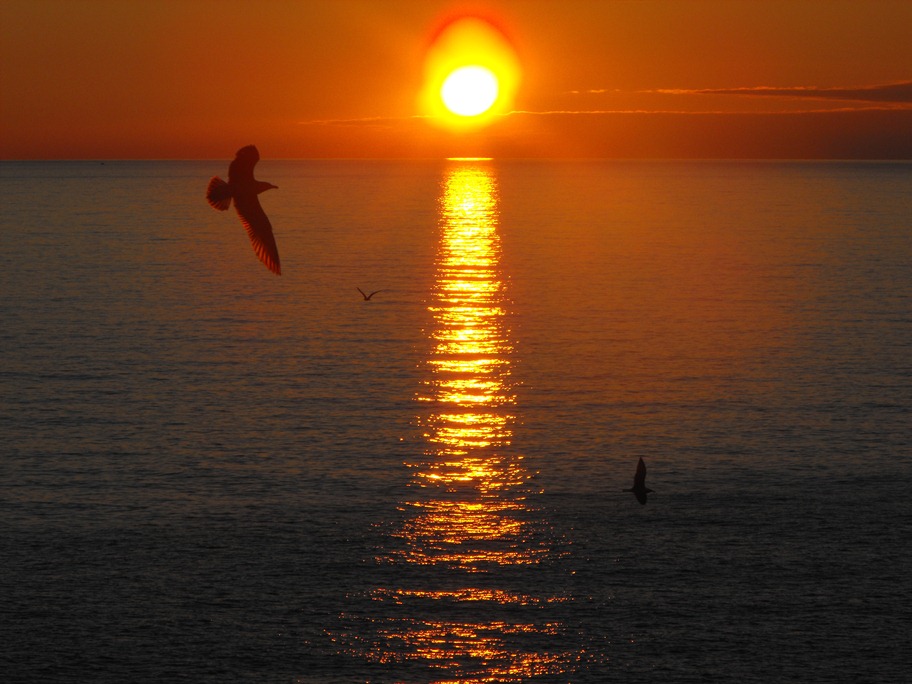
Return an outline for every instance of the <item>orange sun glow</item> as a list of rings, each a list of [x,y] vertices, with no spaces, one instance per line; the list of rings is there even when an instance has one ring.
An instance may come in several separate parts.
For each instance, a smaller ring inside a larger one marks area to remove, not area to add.
[[[425,81],[420,104],[422,110],[436,124],[453,129],[481,126],[490,123],[495,116],[509,112],[520,78],[520,70],[516,53],[507,38],[491,24],[476,18],[462,18],[451,23],[439,33],[428,51],[425,62]]]

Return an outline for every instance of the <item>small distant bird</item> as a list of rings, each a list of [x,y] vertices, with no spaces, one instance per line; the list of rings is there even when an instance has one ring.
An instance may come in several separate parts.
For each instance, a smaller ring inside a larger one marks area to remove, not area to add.
[[[365,301],[369,301],[376,294],[385,290],[380,290],[374,291],[367,295],[360,287],[355,288],[360,292],[364,300]]]
[[[634,478],[634,484],[632,488],[623,490],[625,492],[633,492],[640,504],[645,505],[647,502],[647,494],[655,491],[646,487],[645,483],[646,473],[646,466],[641,456],[638,463],[636,472]]]
[[[213,177],[208,184],[206,199],[213,208],[223,211],[228,209],[233,198],[238,215],[248,234],[257,257],[275,274],[281,275],[280,262],[271,224],[260,204],[257,195],[267,190],[279,188],[278,186],[254,179],[254,167],[259,160],[259,154],[255,145],[248,145],[237,151],[235,159],[230,163],[228,173],[229,179],[227,183],[219,177]]]

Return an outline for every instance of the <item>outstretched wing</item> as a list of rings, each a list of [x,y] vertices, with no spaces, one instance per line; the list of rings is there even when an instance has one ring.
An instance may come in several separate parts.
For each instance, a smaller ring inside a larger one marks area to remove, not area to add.
[[[645,488],[646,466],[641,456],[640,458],[637,467],[634,479],[634,488],[636,489]],[[645,501],[641,501],[641,503],[645,503]]]
[[[230,184],[253,182],[254,178],[254,168],[259,159],[259,154],[257,148],[253,145],[248,145],[237,151],[235,159],[230,163],[228,175]]]
[[[251,194],[240,197],[235,197],[235,207],[251,241],[254,250],[258,258],[275,274],[281,275],[280,260],[270,221],[263,210],[255,194]]]

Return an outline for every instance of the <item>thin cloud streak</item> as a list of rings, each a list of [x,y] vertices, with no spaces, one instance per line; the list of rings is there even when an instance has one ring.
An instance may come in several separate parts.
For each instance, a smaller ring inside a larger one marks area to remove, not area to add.
[[[568,91],[568,94],[578,95],[581,94],[596,94],[617,93],[621,93],[626,92],[620,89],[606,89],[603,88],[599,89],[575,90]]]
[[[892,109],[906,109],[912,107],[912,80],[897,83],[855,87],[823,87],[811,86],[779,87],[762,86],[716,89],[658,89],[631,91],[612,89],[570,90],[567,94],[578,95],[597,95],[630,93],[672,95],[708,95],[746,97],[759,97],[853,102],[879,104],[875,106],[831,108],[827,111],[868,111]],[[734,114],[738,112],[719,110],[637,109],[550,110],[542,111],[516,110],[495,117],[501,119],[519,115],[543,116],[554,115],[581,115],[585,116],[623,114]],[[408,116],[390,117],[375,116],[369,117],[298,121],[299,125],[308,126],[347,127],[395,127],[407,122],[430,120],[434,116],[417,114]],[[783,112],[770,110],[766,111],[752,111],[748,113],[776,115]],[[805,113],[811,113],[819,110],[809,109]],[[803,111],[792,111],[793,115]]]
[[[685,116],[698,115],[716,115],[735,116],[739,115],[762,116],[780,116],[808,114],[818,114],[832,112],[863,112],[894,111],[901,108],[889,106],[866,106],[864,107],[844,107],[828,108],[824,110],[816,109],[794,110],[783,111],[779,110],[740,111],[722,110],[685,110],[663,109],[624,109],[602,110],[556,110],[538,111],[518,110],[510,112],[507,116],[516,115],[542,116],[561,115],[597,116],[602,115],[681,115]]]
[[[512,117],[584,116],[588,117],[618,115],[681,115],[685,116],[700,115],[716,115],[735,116],[739,114],[755,116],[760,115],[779,116],[809,114],[818,114],[822,112],[860,112],[893,111],[897,107],[868,106],[866,107],[843,107],[824,110],[813,109],[784,111],[772,110],[741,112],[725,110],[631,109],[606,109],[584,110],[570,109],[537,111],[529,110],[516,110],[496,115],[493,119],[502,121]],[[325,119],[296,122],[301,126],[352,127],[397,127],[409,122],[430,121],[436,117],[428,115],[412,115],[397,117],[371,117],[340,119]]]
[[[383,127],[394,126],[408,121],[428,119],[432,117],[425,115],[410,115],[412,116],[392,117],[369,117],[355,118],[308,120],[296,122],[300,125],[309,126],[374,126]]]
[[[778,87],[762,86],[719,89],[657,89],[644,92],[674,95],[722,95],[768,97],[797,98],[820,100],[834,100],[907,104],[912,104],[912,80],[898,83],[856,87],[822,87],[812,86]]]

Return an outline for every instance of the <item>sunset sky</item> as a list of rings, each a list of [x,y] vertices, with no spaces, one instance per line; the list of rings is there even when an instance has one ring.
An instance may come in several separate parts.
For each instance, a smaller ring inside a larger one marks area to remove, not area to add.
[[[907,0],[554,0],[479,0],[467,3],[426,0],[180,0],[4,0],[0,5],[0,159],[111,158],[225,158],[244,144],[255,143],[265,158],[489,156],[515,157],[912,158],[912,3]],[[506,45],[495,59],[511,61],[512,95],[479,126],[443,126],[425,98],[432,56],[446,27],[465,15],[484,19]]]

